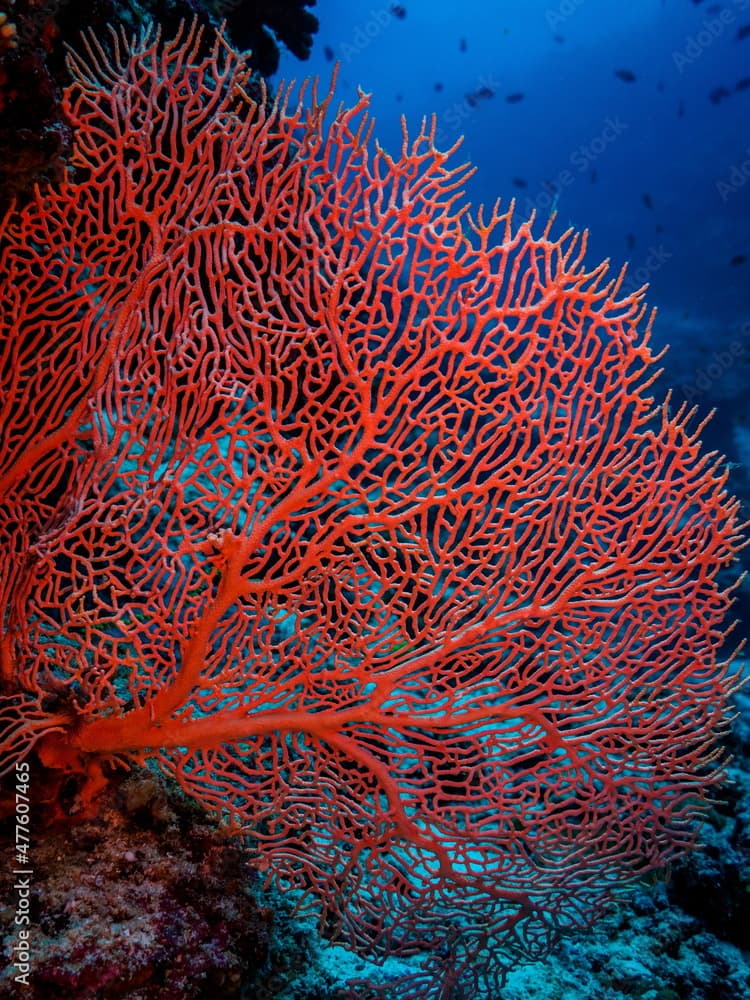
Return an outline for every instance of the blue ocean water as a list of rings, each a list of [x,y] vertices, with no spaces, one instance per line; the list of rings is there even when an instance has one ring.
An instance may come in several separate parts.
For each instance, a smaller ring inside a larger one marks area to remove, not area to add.
[[[395,152],[401,142],[400,117],[403,113],[415,133],[422,116],[437,115],[437,146],[448,147],[463,135],[462,157],[478,167],[465,192],[473,205],[516,198],[519,221],[535,209],[542,220],[556,207],[558,228],[589,229],[591,262],[609,257],[615,269],[628,261],[632,284],[651,283],[648,301],[662,312],[655,331],[655,343],[673,345],[667,366],[676,394],[710,407],[714,398],[736,400],[743,390],[750,330],[750,0],[726,0],[722,3],[679,0],[552,0],[380,3],[369,0],[318,0],[315,11],[321,23],[309,64],[284,54],[280,75],[289,78],[314,73],[328,80],[334,59],[341,63],[338,97],[351,103],[359,86],[371,94],[379,141]],[[713,368],[708,390],[699,376],[717,350],[731,354],[719,378]]]

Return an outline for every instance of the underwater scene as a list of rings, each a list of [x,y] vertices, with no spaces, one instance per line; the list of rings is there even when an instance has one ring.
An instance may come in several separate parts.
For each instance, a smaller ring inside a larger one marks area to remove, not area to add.
[[[0,934],[0,999],[66,1000],[750,1000],[750,699],[745,645],[750,626],[750,0],[465,0],[464,4],[354,0],[0,0]]]

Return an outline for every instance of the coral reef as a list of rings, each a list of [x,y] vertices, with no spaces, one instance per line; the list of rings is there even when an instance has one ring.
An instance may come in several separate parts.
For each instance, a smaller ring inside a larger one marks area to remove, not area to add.
[[[747,962],[750,888],[750,696],[742,690],[735,697],[738,714],[730,739],[733,760],[701,835],[702,846],[621,899],[591,932],[567,936],[544,962],[514,969],[498,1000],[676,1000],[750,1000],[750,967]]]
[[[318,21],[308,9],[315,0],[264,0],[260,4],[237,0],[94,0],[87,4],[63,0],[0,0],[0,214],[14,198],[24,202],[35,184],[60,180],[66,167],[70,144],[70,129],[60,105],[62,91],[69,81],[64,58],[65,44],[79,45],[81,32],[89,28],[102,33],[109,26],[122,25],[128,33],[139,30],[150,19],[161,25],[167,35],[174,34],[183,18],[213,27],[225,20],[227,36],[240,48],[254,50],[249,63],[259,76],[266,77],[277,71],[280,43],[301,59],[308,58]]]
[[[207,996],[253,1000],[334,1000],[352,972],[364,973],[366,966],[354,956],[319,939],[314,926],[293,915],[290,897],[262,890],[253,851],[226,837],[174,783],[142,768],[110,785],[100,818],[43,828],[39,810],[34,817],[33,937],[35,950],[30,1000],[194,1000]],[[516,967],[497,1000],[750,1000],[750,971],[740,949],[747,926],[746,914],[734,911],[732,921],[715,920],[727,897],[748,897],[750,786],[747,764],[750,697],[739,695],[741,714],[733,735],[735,759],[708,832],[708,846],[684,859],[677,872],[665,873],[624,896],[590,931],[566,936],[543,962]],[[12,927],[10,869],[0,866],[0,925],[6,932]],[[15,1000],[19,996],[9,966],[0,977],[0,999]],[[705,877],[719,855],[732,858],[718,884]],[[0,824],[0,852],[5,859],[13,855],[9,823]],[[387,963],[379,973],[384,982],[404,971]],[[37,794],[45,793],[45,776],[38,770],[32,775]],[[66,807],[75,808],[73,788]],[[6,959],[12,935],[3,942]]]
[[[252,52],[251,66],[262,76],[268,77],[278,70],[280,42],[298,59],[305,60],[310,56],[314,36],[318,28],[318,20],[307,8],[315,6],[315,0],[257,0],[250,2],[243,0],[215,0],[204,5],[214,12],[219,20],[227,19],[228,35],[238,48]]]
[[[212,994],[226,998],[239,997],[241,988],[267,967],[272,948],[274,913],[256,902],[247,886],[254,881],[241,842],[218,830],[191,802],[147,771],[138,769],[108,787],[98,819],[42,829],[43,815],[34,812],[32,915],[33,969],[30,988],[22,994],[36,1000],[103,997],[136,1000],[171,1000]],[[5,900],[2,925],[7,931],[13,925],[10,903],[13,897],[11,866],[0,867],[0,898]],[[0,978],[0,997],[14,998],[20,995],[10,966]],[[6,821],[1,842],[4,859],[12,856],[13,843]]]
[[[746,985],[735,948],[717,947],[711,933],[745,947],[747,843],[739,790],[724,806],[705,799],[725,778],[714,743],[735,685],[723,651],[732,585],[715,580],[743,544],[721,461],[704,452],[689,416],[647,396],[654,372],[640,297],[584,266],[580,243],[513,224],[510,211],[472,220],[454,207],[464,168],[449,169],[425,128],[395,161],[380,148],[366,159],[365,98],[320,132],[329,98],[293,113],[248,101],[242,58],[191,33],[162,52],[90,49],[67,100],[78,131],[74,176],[5,220],[3,378],[8,404],[3,469],[4,530],[1,743],[11,767],[36,753],[57,772],[50,786],[37,771],[33,787],[49,818],[79,811],[84,821],[62,836],[38,823],[34,851],[35,988],[43,995],[238,996],[265,975],[276,1000],[288,983],[275,980],[274,907],[256,904],[240,848],[148,770],[106,782],[111,766],[151,759],[205,806],[240,819],[271,885],[310,894],[324,930],[382,958],[424,959],[411,975],[393,972],[390,991],[408,996],[499,995],[506,965],[543,954],[559,934],[601,911],[616,877],[640,875],[691,846],[693,819],[706,815],[714,823],[703,853],[676,867],[668,891],[692,916],[667,917],[664,887],[641,893],[598,924],[599,945],[565,944],[570,959],[606,975],[609,994],[700,996],[678,962],[683,945],[738,997]],[[627,959],[611,943],[631,930],[640,953]],[[648,918],[665,975],[645,955]]]
[[[424,965],[401,983],[404,997],[438,997],[458,983],[466,994],[494,997],[509,964],[544,954],[562,930],[583,925],[600,911],[615,885],[684,853],[723,773],[716,747],[735,679],[724,650],[732,592],[715,581],[744,543],[722,459],[704,451],[692,415],[650,395],[656,372],[642,292],[622,292],[623,277],[585,266],[585,239],[514,221],[511,209],[470,216],[458,195],[469,170],[438,149],[426,122],[394,159],[381,146],[368,150],[367,96],[326,118],[334,94],[258,105],[246,91],[251,67],[219,37],[210,46],[193,26],[169,42],[145,33],[132,46],[114,36],[110,52],[90,40],[64,101],[75,130],[75,175],[5,218],[2,235],[2,376],[8,416],[0,451],[3,550],[14,557],[0,562],[0,739],[4,773],[34,752],[51,768],[81,776],[80,794],[91,813],[111,763],[153,761],[206,807],[230,817],[254,838],[277,887],[301,892],[325,929],[370,957],[425,953]]]

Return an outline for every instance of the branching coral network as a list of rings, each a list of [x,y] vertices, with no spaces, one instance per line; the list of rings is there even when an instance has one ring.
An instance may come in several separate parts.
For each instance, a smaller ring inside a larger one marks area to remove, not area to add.
[[[621,278],[584,266],[585,237],[511,220],[511,209],[468,214],[460,193],[469,168],[435,147],[428,124],[394,156],[372,142],[365,95],[349,110],[308,86],[308,98],[283,90],[271,105],[250,99],[242,58],[220,38],[209,48],[198,32],[187,30],[166,45],[152,33],[129,45],[117,36],[75,58],[66,107],[76,135],[72,175],[2,222],[0,524],[5,557],[0,565],[0,740],[7,767],[30,754],[79,778],[81,803],[88,811],[117,761],[149,760],[174,777],[189,794],[250,832],[272,881],[305,895],[328,932],[373,955],[423,955],[423,968],[400,985],[403,997],[445,997],[448,982],[472,996],[492,995],[508,962],[540,954],[560,931],[587,919],[619,879],[666,861],[692,843],[695,819],[722,773],[714,742],[724,723],[733,674],[722,654],[730,595],[716,580],[741,545],[737,503],[728,496],[722,460],[702,451],[695,417],[649,395],[656,374],[641,293],[621,293]]]

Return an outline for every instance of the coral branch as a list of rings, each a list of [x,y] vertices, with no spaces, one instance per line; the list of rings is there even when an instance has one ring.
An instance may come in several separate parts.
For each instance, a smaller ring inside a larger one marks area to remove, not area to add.
[[[655,376],[645,305],[602,265],[587,270],[584,237],[514,223],[510,208],[470,216],[460,197],[469,170],[434,148],[434,122],[392,155],[373,143],[364,95],[353,110],[286,92],[270,107],[247,96],[247,65],[221,40],[204,57],[194,29],[170,42],[146,35],[130,47],[119,36],[70,61],[75,80],[65,100],[76,134],[75,175],[5,219],[0,230],[0,411],[0,605],[0,751],[10,763],[34,751],[47,766],[86,775],[82,804],[91,808],[109,762],[151,759],[207,807],[236,821],[255,839],[271,878],[314,905],[327,931],[373,953],[428,954],[408,996],[492,995],[506,962],[541,953],[559,931],[594,914],[618,879],[667,861],[686,847],[723,766],[714,746],[735,681],[722,652],[731,593],[716,581],[744,541],[719,457],[703,453],[694,416],[649,395]]]

